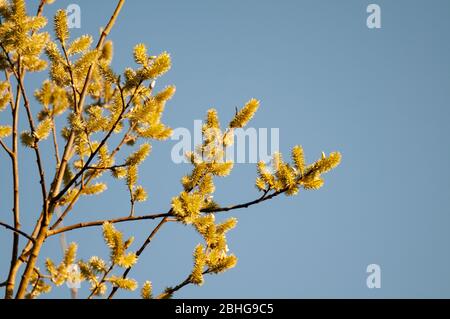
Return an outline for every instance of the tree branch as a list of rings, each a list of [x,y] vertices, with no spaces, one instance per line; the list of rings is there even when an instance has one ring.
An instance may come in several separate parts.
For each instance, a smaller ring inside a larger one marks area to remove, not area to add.
[[[190,274],[185,280],[176,286],[167,288],[164,292],[157,296],[155,299],[164,299],[167,295],[171,296],[172,295],[177,291],[188,285],[192,283]],[[204,271],[203,275],[205,273]]]
[[[5,228],[23,236],[29,240],[33,242],[34,242],[34,239],[30,236],[24,232],[14,227],[0,221],[0,226],[3,226]]]
[[[34,268],[37,258],[48,231],[49,220],[47,210],[49,202],[45,199],[45,205],[43,213],[43,217],[41,220],[41,224],[36,237],[35,242],[30,252],[30,256],[24,272],[21,279],[16,297],[21,298],[25,297],[26,289],[30,279],[31,273]],[[61,164],[55,175],[50,192],[50,211],[54,208],[56,201],[53,201],[54,197],[53,198],[54,193],[59,191],[60,184],[68,162],[68,157],[72,151],[72,146],[74,139],[74,134],[72,130],[65,148]],[[103,33],[99,40],[97,47],[99,48],[103,46],[105,38],[115,21],[125,0],[119,0],[118,4]],[[82,94],[81,93],[79,105],[83,105],[87,92],[88,83],[92,75],[94,65],[91,65],[88,72]]]
[[[11,96],[10,102],[12,118],[12,152],[11,161],[13,177],[13,209],[14,227],[19,231],[21,227],[20,218],[19,183],[19,175],[18,150],[18,136],[19,114],[20,96],[19,87],[17,84],[16,93],[16,97],[14,103],[12,100],[13,93],[11,87],[11,82],[9,73],[5,72],[6,77],[9,83],[9,92]],[[14,271],[17,260],[19,248],[19,241],[20,241],[18,233],[14,233],[13,240],[13,245],[10,265],[6,287],[5,298],[12,298],[16,272]]]
[[[52,117],[52,123],[53,121],[52,130],[53,143],[54,147],[55,157],[57,167],[61,166],[60,165],[59,148],[57,138],[56,123],[54,117]]]
[[[208,213],[227,212],[233,210],[244,208],[247,208],[253,205],[255,205],[265,201],[273,198],[285,192],[286,191],[284,188],[283,190],[277,191],[267,196],[268,192],[269,191],[265,191],[262,196],[252,201],[247,202],[245,203],[233,205],[225,207],[208,208],[202,209],[201,208],[201,212]]]
[[[136,253],[136,255],[139,259],[139,257],[148,245],[152,240],[156,234],[164,224],[168,221],[169,217],[164,217],[152,231],[145,241]],[[113,287],[112,291],[108,297],[108,299],[112,299],[112,298],[115,294],[119,288],[117,287]],[[132,267],[130,267],[126,269],[122,275],[122,278],[126,278]],[[172,208],[167,214],[170,216],[172,213]]]
[[[114,223],[118,223],[134,221],[143,220],[151,220],[160,218],[169,217],[168,213],[163,213],[159,214],[145,215],[142,216],[124,217],[106,220],[101,220],[86,222],[82,222],[52,230],[48,232],[48,237],[58,234],[66,232],[77,229],[103,225],[105,222]]]
[[[11,157],[13,157],[13,153],[9,148],[3,141],[3,140],[0,139],[0,144],[7,154]]]
[[[192,284],[192,278],[190,274],[184,281],[177,285],[176,286],[167,288],[164,292],[157,296],[155,299],[163,299],[168,295],[172,295],[184,287],[190,284]],[[211,273],[210,272],[210,270],[208,269],[202,272],[203,275]]]
[[[142,83],[141,80],[136,87],[132,95],[129,100],[126,104],[123,98],[123,94],[121,89],[120,89],[122,97],[122,101],[123,107],[117,119],[114,123],[111,128],[106,135],[99,144],[93,153],[88,158],[84,165],[64,188],[55,196],[51,199],[51,203],[54,204],[63,196],[78,179],[87,169],[94,158],[97,154],[99,150],[103,147],[110,137],[119,123],[123,120],[123,117],[126,111],[133,99]]]
[[[109,267],[107,271],[105,271],[99,283],[96,284],[94,288],[91,292],[87,299],[92,299],[97,289],[104,283],[107,276],[113,269],[115,264],[113,262],[110,267]]]
[[[59,191],[59,190],[66,167],[68,163],[70,155],[72,152],[73,143],[75,139],[75,135],[72,129],[67,142],[65,146],[60,166],[55,175],[52,185],[51,190],[52,204],[55,204],[58,199],[65,194]],[[110,31],[114,24],[125,1],[126,0],[119,0],[115,9],[100,37],[97,44],[96,49],[102,48],[105,40]],[[89,82],[92,76],[93,70],[95,66],[92,64],[89,68],[86,77],[83,88],[79,96],[78,105],[74,105],[74,109],[77,114],[81,114],[81,111],[87,94]],[[54,198],[54,193],[58,193],[56,201]]]

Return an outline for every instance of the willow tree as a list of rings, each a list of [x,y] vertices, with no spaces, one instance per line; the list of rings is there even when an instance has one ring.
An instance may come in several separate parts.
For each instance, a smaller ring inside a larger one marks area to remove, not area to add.
[[[218,274],[235,266],[237,258],[228,251],[226,233],[236,226],[236,219],[231,218],[219,223],[215,221],[215,214],[258,204],[283,194],[290,196],[297,194],[300,189],[319,189],[323,184],[322,175],[337,166],[340,160],[340,153],[324,154],[312,164],[305,164],[303,149],[296,145],[292,150],[292,163],[285,162],[279,153],[274,154],[272,164],[258,163],[256,185],[260,193],[256,199],[245,203],[225,206],[213,201],[211,196],[215,191],[214,178],[230,175],[234,162],[225,160],[224,149],[233,143],[235,129],[245,127],[260,106],[256,99],[250,100],[239,110],[225,128],[221,128],[215,109],[208,110],[202,130],[202,143],[186,156],[192,166],[192,171],[181,179],[183,191],[173,198],[165,214],[135,215],[135,204],[147,200],[147,192],[138,182],[138,170],[151,151],[151,140],[165,140],[171,136],[173,130],[161,121],[165,106],[175,92],[175,86],[168,86],[156,93],[154,82],[171,68],[170,55],[165,52],[150,56],[144,44],[135,45],[133,53],[136,66],[119,73],[112,68],[113,44],[107,38],[125,1],[119,1],[109,21],[104,27],[95,45],[93,37],[89,35],[70,40],[66,11],[58,10],[53,20],[54,36],[42,30],[48,21],[42,14],[45,5],[54,1],[42,0],[35,15],[27,15],[25,0],[0,1],[0,68],[5,77],[0,83],[0,111],[10,110],[11,118],[4,111],[1,116],[0,143],[6,157],[10,158],[12,175],[12,217],[3,213],[1,225],[13,234],[9,270],[2,283],[6,298],[34,298],[49,291],[52,286],[80,280],[90,282],[90,298],[97,296],[112,298],[118,289],[134,290],[140,285],[127,275],[163,225],[172,222],[189,225],[203,237],[204,242],[194,248],[192,270],[182,282],[153,296],[157,298],[169,298],[176,291],[189,284],[202,285],[205,274]],[[80,197],[99,194],[107,188],[102,179],[106,173],[126,184],[130,199],[130,210],[120,218],[90,221],[65,226],[61,223],[72,212]],[[110,251],[109,261],[95,256],[85,261],[76,259],[77,244],[68,245],[61,263],[45,259],[45,271],[41,271],[37,265],[44,262],[41,250],[46,241],[50,237],[77,229],[98,226],[103,227],[103,237]],[[29,149],[28,155],[34,157],[40,182],[36,187],[42,201],[35,216],[25,216],[36,221],[33,229],[25,230],[21,228],[20,200],[20,183],[27,179],[19,175],[19,145]],[[113,224],[151,219],[159,222],[135,252],[130,250],[134,237],[126,238]],[[35,98],[30,98],[30,89],[25,86],[26,73],[48,70],[49,77],[39,88],[32,88]],[[143,298],[153,298],[151,281],[147,281],[139,287]],[[40,147],[44,143],[52,143],[53,154],[43,154]],[[24,114],[28,129],[19,133],[20,114]],[[71,271],[73,265],[78,265],[80,273]],[[127,160],[118,163],[115,159],[119,155]],[[65,121],[56,122],[59,117],[66,117]],[[55,167],[50,171],[44,171],[48,167]],[[18,112],[23,106],[25,113]]]

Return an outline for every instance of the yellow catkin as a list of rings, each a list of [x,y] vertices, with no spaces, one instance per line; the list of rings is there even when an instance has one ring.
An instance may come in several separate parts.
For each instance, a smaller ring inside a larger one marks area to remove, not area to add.
[[[149,68],[148,73],[149,78],[150,78],[154,79],[159,77],[165,73],[170,69],[171,65],[171,60],[170,56],[167,52],[163,52],[163,53],[156,57]]]
[[[140,43],[135,46],[133,52],[134,58],[136,63],[143,65],[147,65],[148,60],[147,49],[145,45],[146,44]]]
[[[153,293],[152,283],[149,281],[145,281],[142,287],[141,292],[141,297],[144,299],[152,299],[153,297],[152,293]]]
[[[255,99],[251,99],[250,101],[246,103],[244,107],[240,110],[237,113],[232,121],[230,122],[229,127],[232,128],[241,128],[245,126],[252,118],[259,107],[259,101]]]
[[[143,143],[137,151],[132,154],[127,158],[126,163],[128,165],[137,165],[144,161],[145,159],[149,154],[151,150],[151,145],[147,143]]]
[[[68,54],[71,55],[81,53],[86,51],[91,45],[93,41],[93,40],[92,36],[88,35],[82,35],[82,36],[76,39],[72,42],[67,50]]]
[[[4,138],[9,136],[10,134],[11,136],[12,131],[12,127],[10,126],[0,126],[0,138]]]
[[[297,145],[292,150],[292,159],[297,170],[298,170],[300,174],[303,174],[305,170],[305,161],[303,148],[301,146]]]
[[[206,256],[204,252],[203,246],[199,244],[195,248],[193,256],[194,260],[194,266],[191,275],[191,282],[196,285],[202,285],[204,281],[203,274],[203,270],[205,266],[206,260]]]

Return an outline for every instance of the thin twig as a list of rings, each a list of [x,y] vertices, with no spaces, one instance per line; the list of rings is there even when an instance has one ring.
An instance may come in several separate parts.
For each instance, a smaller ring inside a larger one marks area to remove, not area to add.
[[[148,245],[152,240],[161,227],[168,221],[169,217],[164,217],[152,231],[145,241],[136,253],[136,255],[139,259],[139,257]],[[113,295],[114,296],[118,289],[118,287],[113,287],[112,291],[108,297],[108,299],[112,299]],[[131,271],[132,267],[128,267],[124,272],[122,275],[122,278],[126,278],[129,272]],[[171,214],[172,212],[172,208],[171,210],[166,214]]]
[[[122,100],[122,109],[118,117],[106,135],[99,144],[94,151],[89,157],[82,168],[78,172],[57,195],[52,198],[51,201],[52,204],[56,203],[70,188],[87,169],[94,158],[101,148],[103,147],[110,137],[119,123],[123,120],[123,116],[134,98],[134,97],[142,83],[142,81],[140,81],[135,89],[134,93],[132,95],[129,100],[125,105],[125,103],[122,90],[120,88]]]
[[[52,127],[52,131],[54,150],[55,154],[56,166],[59,167],[60,165],[59,147],[58,145],[56,127],[56,123],[54,117],[52,119],[53,124]]]
[[[65,194],[58,191],[62,182],[63,176],[70,158],[72,151],[73,144],[75,139],[75,134],[73,129],[70,134],[67,142],[65,146],[60,166],[55,175],[52,185],[50,194],[52,198],[52,204],[56,203],[58,199],[64,195]],[[112,28],[115,23],[123,5],[126,0],[119,0],[114,11],[100,37],[97,44],[96,49],[102,48],[105,40]],[[87,72],[82,91],[81,91],[78,102],[78,105],[74,105],[74,109],[76,114],[81,115],[81,113],[88,90],[88,86],[93,73],[94,66],[94,62],[89,68]],[[60,197],[54,200],[55,193],[58,193],[57,197]]]
[[[30,236],[24,232],[14,227],[0,221],[0,226],[2,226],[14,232],[23,236],[29,240],[33,242],[34,242],[34,239]]]
[[[192,284],[192,277],[190,274],[184,281],[177,285],[176,286],[167,288],[164,292],[157,296],[155,299],[162,299],[169,294],[169,295],[173,295],[173,294],[181,289],[186,286],[190,284]],[[210,272],[210,270],[208,269],[204,271],[203,270],[202,275],[209,274]]]
[[[92,299],[96,291],[105,281],[106,277],[113,269],[115,264],[113,263],[112,263],[108,270],[104,272],[104,273],[99,283],[96,284],[94,288],[91,292],[87,299]]]
[[[10,102],[13,115],[13,133],[12,137],[13,143],[13,150],[14,155],[13,162],[14,196],[14,220],[16,229],[20,229],[19,200],[19,180],[18,157],[17,150],[18,152],[18,133],[17,131],[19,119],[19,114],[20,96],[21,98],[19,83],[16,90],[16,98],[14,106],[12,100],[13,93],[9,85],[9,89],[11,96]],[[6,286],[5,298],[12,298],[13,295],[16,277],[17,272],[20,266],[25,260],[23,256],[25,251],[28,251],[34,242],[34,235],[38,231],[40,224],[40,217],[36,224],[32,237],[33,239],[28,241],[25,246],[23,252],[19,258],[17,258],[18,244],[18,238],[14,237],[14,245],[10,269]],[[48,2],[45,0],[41,0],[37,11],[36,16],[41,16],[45,5]],[[6,71],[6,77],[10,83],[9,74]],[[27,71],[23,69],[22,75],[23,77]],[[34,30],[30,33],[34,34],[36,30]],[[8,55],[5,51],[5,55],[8,56]],[[14,67],[11,68],[14,72]]]
[[[100,220],[88,222],[82,222],[75,224],[55,229],[48,232],[48,237],[51,236],[62,233],[77,229],[103,225],[105,222],[114,223],[118,223],[135,221],[142,220],[151,220],[170,216],[166,213],[160,213],[162,214],[142,215],[144,216],[122,217],[113,219],[105,220]]]
[[[21,280],[19,286],[16,296],[18,298],[24,298],[30,278],[32,269],[34,268],[39,252],[46,237],[46,233],[48,229],[49,221],[47,210],[49,202],[45,200],[44,208],[42,213],[43,215],[41,219],[41,225],[37,233],[35,242],[30,252],[30,256]],[[72,130],[69,140],[66,145],[60,167],[58,169],[52,184],[50,192],[50,210],[53,210],[57,201],[53,201],[55,192],[58,192],[62,181],[63,173],[64,173],[69,159],[68,157],[72,151],[72,146],[74,139],[74,135]],[[105,39],[116,19],[125,0],[119,0],[118,4],[104,31],[103,31],[98,43],[98,48],[102,47]],[[91,65],[88,72],[82,94],[81,93],[79,105],[83,105],[87,92],[88,83],[90,80],[94,66]],[[23,83],[21,83],[23,94]]]
[[[0,139],[0,144],[2,147],[10,157],[13,157],[13,153],[7,145]]]

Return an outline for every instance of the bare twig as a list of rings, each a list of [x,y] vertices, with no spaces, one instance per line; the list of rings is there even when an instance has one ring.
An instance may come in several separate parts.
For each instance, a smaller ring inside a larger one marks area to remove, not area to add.
[[[56,203],[58,199],[65,194],[59,191],[63,176],[65,171],[72,152],[72,149],[75,138],[75,133],[74,135],[73,129],[70,134],[64,150],[60,166],[57,172],[53,181],[50,193],[52,198],[52,204]],[[120,12],[125,0],[119,0],[114,11],[102,33],[99,39],[97,44],[96,49],[102,48],[105,40],[112,28]],[[88,90],[88,85],[93,73],[94,65],[93,63],[89,68],[85,79],[83,88],[79,96],[78,105],[74,105],[74,109],[76,113],[80,115],[83,107]],[[56,200],[54,195],[58,192],[57,198]],[[64,190],[67,191],[68,188]]]
[[[14,227],[0,221],[0,226],[2,226],[14,232],[15,233],[19,234],[23,236],[29,240],[33,242],[34,242],[34,239],[30,236],[24,232]]]
[[[59,147],[58,145],[56,127],[56,123],[54,117],[52,119],[53,124],[52,127],[52,133],[54,149],[55,154],[56,166],[59,167],[60,165]]]
[[[47,232],[50,220],[48,212],[48,208],[50,205],[50,211],[54,209],[57,200],[54,200],[54,194],[59,191],[62,180],[69,158],[69,156],[72,152],[72,146],[74,139],[74,132],[72,131],[70,135],[69,140],[66,145],[60,167],[55,175],[50,192],[50,203],[45,198],[45,202],[43,212],[43,216],[39,230],[37,232],[37,236],[34,244],[30,252],[30,256],[21,280],[19,286],[16,296],[18,298],[24,298],[28,284],[30,279],[31,273],[34,268],[37,258],[43,243],[47,236]],[[119,0],[116,8],[100,38],[97,47],[102,48],[105,39],[116,19],[125,0]],[[88,84],[92,75],[94,66],[90,65],[82,93],[80,96],[79,107],[83,107],[85,96],[86,98]],[[22,80],[18,82],[21,84],[22,93],[24,92]]]
[[[164,297],[168,295],[172,295],[184,287],[190,284],[192,284],[192,277],[190,274],[186,279],[176,286],[167,288],[164,292],[157,296],[155,299],[164,299]],[[208,269],[202,272],[203,275],[211,273],[210,272],[210,270]]]
[[[77,229],[103,225],[105,222],[114,223],[118,223],[135,221],[142,220],[151,220],[171,216],[166,213],[162,213],[160,214],[156,214],[139,216],[135,216],[131,217],[131,216],[112,219],[106,220],[101,220],[86,222],[82,222],[75,224],[55,229],[48,232],[48,237],[51,236],[62,233]]]
[[[92,161],[95,157],[99,151],[105,144],[108,140],[114,131],[117,126],[123,119],[125,112],[131,103],[134,97],[142,83],[141,80],[136,87],[127,104],[124,100],[122,89],[119,88],[121,93],[122,101],[122,109],[118,117],[108,132],[103,138],[99,144],[96,148],[94,152],[91,153],[84,165],[58,194],[51,199],[52,204],[56,203],[70,188],[82,175],[87,169]]]
[[[107,276],[113,269],[115,264],[113,262],[110,267],[109,267],[107,271],[105,271],[99,283],[98,282],[92,290],[90,294],[87,299],[92,299],[92,298],[96,292],[97,289],[104,283]]]
[[[0,139],[0,144],[2,147],[11,158],[13,155],[13,153],[7,145]]]
[[[145,241],[136,253],[136,255],[139,259],[139,257],[148,245],[152,240],[156,234],[160,229],[168,220],[169,217],[164,217],[157,225],[152,231]],[[113,287],[112,291],[108,297],[108,299],[112,299],[113,295],[114,296],[118,289],[118,287]],[[124,272],[122,275],[122,278],[126,278],[132,267],[128,267]],[[168,214],[172,214],[172,209],[167,213]]]

